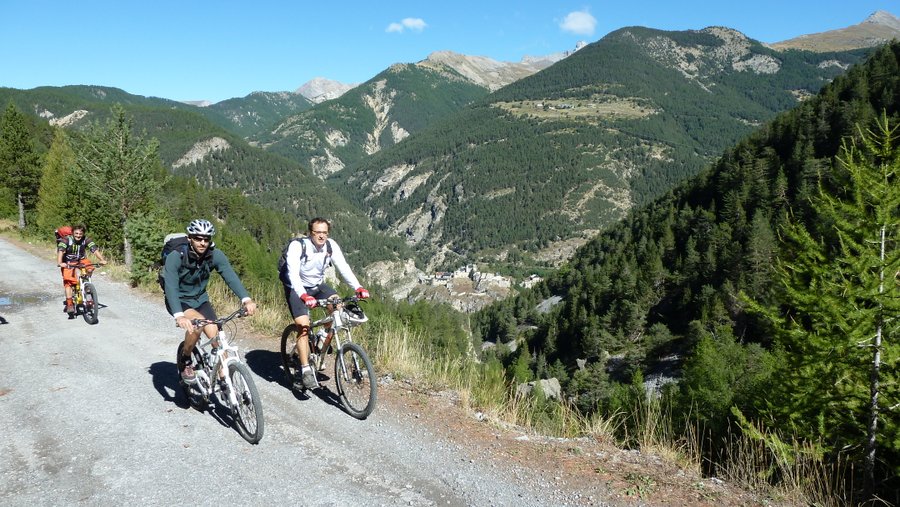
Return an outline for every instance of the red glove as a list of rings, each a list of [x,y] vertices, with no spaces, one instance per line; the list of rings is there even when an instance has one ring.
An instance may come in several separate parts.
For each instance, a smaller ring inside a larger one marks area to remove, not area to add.
[[[317,303],[315,298],[314,298],[308,294],[305,293],[300,296],[301,299],[307,307],[311,309],[312,308],[316,307]]]
[[[365,288],[361,287],[360,287],[356,289],[356,296],[361,299],[364,299],[369,298],[369,293]]]

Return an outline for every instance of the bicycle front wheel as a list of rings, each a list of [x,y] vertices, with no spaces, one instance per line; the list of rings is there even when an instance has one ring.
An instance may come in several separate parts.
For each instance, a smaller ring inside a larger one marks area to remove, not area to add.
[[[258,443],[264,435],[264,421],[261,400],[249,369],[245,364],[233,360],[228,366],[229,375],[237,403],[237,407],[232,407],[236,422],[236,427],[240,435],[246,440],[252,444]]]
[[[92,283],[85,283],[83,288],[84,290],[84,298],[82,304],[83,309],[82,314],[84,319],[87,323],[92,325],[98,323],[98,307],[97,292]]]
[[[295,375],[298,375],[299,361],[296,350],[297,332],[296,324],[290,324],[284,330],[282,335],[280,352],[285,376],[288,386],[291,386],[295,378]]]
[[[351,416],[362,420],[369,416],[375,408],[376,400],[376,380],[374,368],[368,356],[360,346],[351,342],[342,345],[335,360],[335,381],[339,396],[344,407]]]

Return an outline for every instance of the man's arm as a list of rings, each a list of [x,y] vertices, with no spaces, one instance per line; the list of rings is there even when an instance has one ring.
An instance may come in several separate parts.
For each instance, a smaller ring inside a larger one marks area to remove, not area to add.
[[[298,296],[302,296],[305,292],[300,273],[300,266],[303,250],[305,246],[302,241],[292,241],[288,247],[286,254],[286,264],[287,276],[294,291],[297,292]]]
[[[213,266],[220,274],[226,283],[240,300],[243,306],[246,310],[248,315],[253,315],[256,309],[256,305],[241,282],[237,274],[234,270],[225,254],[219,250],[213,250]]]
[[[213,251],[212,261],[214,269],[216,269],[229,287],[242,302],[250,298],[249,293],[245,288],[230,263],[226,255],[218,249]]]
[[[185,315],[181,310],[179,269],[182,261],[180,252],[173,252],[166,256],[166,260],[162,272],[164,281],[165,291],[165,299],[170,309],[174,312],[173,316],[176,320]]]
[[[332,261],[341,276],[347,284],[354,290],[358,289],[362,286],[357,279],[345,258],[341,249],[336,242],[330,239],[332,246]]]
[[[89,249],[91,253],[95,255],[99,260],[100,262],[104,264],[107,262],[102,254],[102,253],[97,245],[92,241],[91,241],[89,245]]]

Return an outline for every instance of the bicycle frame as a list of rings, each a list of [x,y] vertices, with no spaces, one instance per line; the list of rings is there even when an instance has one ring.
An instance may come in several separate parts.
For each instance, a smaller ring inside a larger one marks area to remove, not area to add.
[[[301,380],[302,368],[299,362],[297,343],[301,336],[310,341],[309,363],[316,372],[324,370],[326,359],[330,354],[334,355],[334,373],[335,393],[348,414],[358,419],[365,419],[374,409],[377,397],[376,386],[376,374],[372,363],[364,349],[358,344],[353,342],[352,328],[368,321],[363,311],[356,311],[355,304],[362,301],[359,297],[349,297],[344,299],[334,298],[316,300],[316,306],[324,310],[327,315],[312,322],[308,333],[302,333],[293,321],[283,330],[281,338],[281,359],[286,378],[292,390],[297,389],[304,391],[321,387],[317,373],[315,386]],[[317,327],[320,331],[327,324],[332,331],[320,348],[315,345],[319,334],[313,332]]]
[[[349,313],[345,308],[346,301],[342,300],[330,300],[326,299],[317,301],[318,306],[326,311],[326,316],[311,323],[309,336],[311,341],[315,339],[315,335],[314,330],[331,322],[332,338],[329,346],[335,351],[339,351],[344,343],[353,343],[351,328],[358,324],[354,324],[351,320]],[[315,357],[315,361],[317,369],[321,368],[327,349],[314,353],[311,347],[310,355]],[[328,304],[333,304],[335,309],[328,315],[326,308]],[[346,375],[346,368],[341,363],[343,375]],[[342,344],[341,338],[342,330],[344,334],[345,340]],[[358,368],[358,364],[353,365]],[[354,355],[354,363],[356,359]],[[352,301],[355,299],[348,299]]]
[[[228,371],[229,364],[233,362],[240,362],[239,351],[237,347],[229,343],[227,339],[227,334],[223,329],[219,329],[217,337],[209,338],[204,334],[206,341],[202,340],[194,346],[201,352],[204,363],[200,370],[196,372],[198,379],[197,386],[205,398],[218,393],[221,397],[224,393],[228,396],[229,406],[236,406],[238,402]],[[219,346],[214,357],[210,357],[210,351],[214,340],[218,340]],[[216,374],[218,382],[214,382],[209,377],[209,373]],[[221,388],[224,382],[226,389]]]
[[[83,304],[84,300],[84,285],[91,282],[92,273],[85,269],[86,265],[79,263],[77,264],[71,264],[72,268],[78,270],[76,278],[76,283],[73,289],[73,299],[75,304],[78,305]]]

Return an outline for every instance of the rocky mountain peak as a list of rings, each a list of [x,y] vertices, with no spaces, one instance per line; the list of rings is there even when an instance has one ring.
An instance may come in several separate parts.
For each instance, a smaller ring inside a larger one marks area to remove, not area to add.
[[[817,52],[824,52],[848,50],[879,46],[895,38],[900,38],[900,19],[888,12],[879,10],[872,14],[862,22],[845,28],[801,36],[784,41],[771,44],[771,47],[778,50],[799,49]]]
[[[896,29],[896,30],[900,30],[900,18],[898,18],[886,11],[880,10],[875,12],[863,21],[863,24],[875,24],[882,25]]]
[[[315,77],[296,90],[297,93],[302,95],[313,103],[319,103],[339,97],[349,90],[357,86],[357,84],[347,84],[321,77]]]
[[[574,50],[562,52],[541,56],[526,56],[519,62],[501,62],[488,57],[466,55],[448,51],[437,51],[432,53],[424,60],[420,61],[416,65],[440,71],[442,67],[450,68],[474,83],[493,91],[539,71],[570,55],[586,44],[581,41]]]

